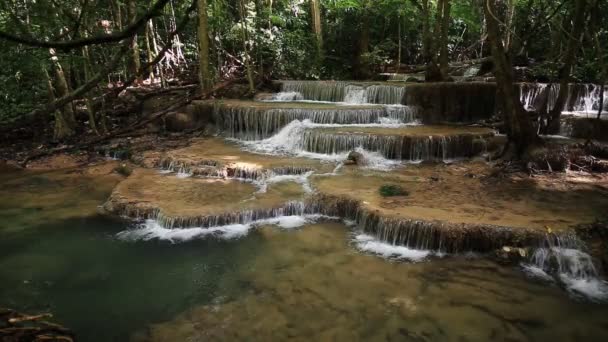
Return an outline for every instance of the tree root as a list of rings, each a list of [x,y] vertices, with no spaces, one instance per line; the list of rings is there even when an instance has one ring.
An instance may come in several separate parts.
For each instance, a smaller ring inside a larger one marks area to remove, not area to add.
[[[75,342],[75,335],[70,330],[58,324],[49,322],[43,319],[52,317],[52,314],[48,313],[33,315],[29,315],[23,314],[11,309],[0,309],[0,340],[8,342],[37,341],[56,341]]]

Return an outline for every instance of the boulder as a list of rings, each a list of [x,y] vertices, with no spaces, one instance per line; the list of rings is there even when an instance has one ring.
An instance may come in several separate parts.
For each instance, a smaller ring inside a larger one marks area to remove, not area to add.
[[[345,164],[358,165],[364,165],[365,161],[364,156],[360,153],[355,151],[351,151],[348,155]]]

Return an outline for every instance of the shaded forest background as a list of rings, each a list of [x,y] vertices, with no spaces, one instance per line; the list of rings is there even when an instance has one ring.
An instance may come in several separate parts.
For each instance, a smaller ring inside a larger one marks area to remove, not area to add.
[[[241,80],[249,86],[250,95],[268,79],[375,79],[383,72],[426,72],[427,80],[449,81],[450,65],[493,60],[486,71],[494,70],[503,93],[513,81],[572,82],[605,83],[608,55],[608,2],[599,0],[278,0],[7,0],[0,3],[0,126],[31,130],[35,134],[61,140],[83,133],[101,135],[121,127],[121,118],[129,115],[130,108],[115,104],[127,86],[162,88],[199,84],[203,93],[227,80]]]

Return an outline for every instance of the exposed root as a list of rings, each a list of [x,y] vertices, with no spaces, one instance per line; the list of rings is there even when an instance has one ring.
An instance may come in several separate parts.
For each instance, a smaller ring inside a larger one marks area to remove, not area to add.
[[[57,341],[71,342],[75,341],[75,335],[68,329],[60,325],[46,321],[45,318],[51,318],[52,314],[48,313],[33,315],[29,315],[23,314],[11,309],[0,308],[0,340],[4,342]]]

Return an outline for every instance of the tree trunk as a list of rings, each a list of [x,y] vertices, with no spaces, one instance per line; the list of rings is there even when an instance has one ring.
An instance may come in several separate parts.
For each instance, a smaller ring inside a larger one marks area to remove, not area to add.
[[[97,135],[99,135],[99,132],[97,128],[95,117],[95,112],[93,106],[93,102],[91,98],[90,92],[88,92],[85,97],[85,105],[89,120],[89,125],[92,131]],[[82,53],[84,61],[84,69],[85,83],[89,81],[91,77],[92,73],[91,68],[91,64],[89,52],[87,46],[82,48]]]
[[[398,51],[397,60],[396,73],[398,74],[400,70],[402,55],[401,57],[402,51],[402,36],[401,21],[401,16],[399,13],[398,18]]]
[[[146,23],[145,28],[145,37],[146,49],[147,61],[150,65],[154,58],[153,55],[151,45],[151,41],[150,37],[152,33],[150,29],[150,27],[149,23]],[[150,83],[154,83],[154,76],[153,67],[151,64],[147,69],[148,77],[150,81]]]
[[[355,74],[356,78],[360,79],[364,79],[369,77],[369,69],[368,71],[369,64],[366,56],[369,52],[370,38],[370,29],[369,0],[365,0],[362,10],[361,27],[360,32],[358,49],[356,57],[355,66]]]
[[[422,52],[423,60],[424,64],[428,64],[431,58],[431,40],[430,21],[430,17],[429,0],[422,0],[422,28],[423,34],[422,45]]]
[[[507,15],[505,33],[505,41],[504,43],[506,51],[509,52],[511,51],[511,42],[512,36],[511,38],[512,25],[515,12],[515,4],[514,0],[507,0]]]
[[[140,68],[140,55],[137,38],[137,34],[135,34],[131,41],[131,55],[128,59],[128,67],[130,75],[136,75]],[[129,24],[133,24],[137,19],[137,13],[136,0],[128,0],[127,7],[127,12],[128,20]]]
[[[449,59],[448,52],[448,42],[450,19],[450,0],[443,0],[439,2],[442,4],[441,15],[442,13],[441,24],[440,51],[439,61],[441,72],[443,79],[447,79],[449,71],[448,66]]]
[[[238,0],[240,20],[241,22],[241,30],[242,40],[244,55],[246,72],[249,85],[249,89],[252,94],[255,92],[255,87],[253,75],[253,71],[251,66],[250,55],[247,47],[247,43],[249,39],[247,29],[245,8],[244,1],[246,0]]]
[[[73,130],[68,124],[65,119],[63,115],[59,110],[54,110],[54,117],[55,119],[54,124],[53,135],[55,140],[62,140],[74,134]],[[45,67],[42,68],[46,80],[48,99],[49,103],[53,103],[56,99],[54,91],[53,83]]]
[[[428,50],[429,55],[426,63],[425,80],[429,82],[442,81],[446,79],[447,75],[447,30],[449,26],[449,15],[446,17],[446,8],[449,12],[449,4],[445,4],[450,0],[438,0],[437,4],[437,8],[435,16],[435,23],[432,35],[436,38],[432,39],[430,31],[428,34],[429,35]],[[446,66],[440,65],[440,61],[443,61],[445,58]],[[443,66],[445,70],[445,74],[441,67]],[[444,39],[444,30],[445,32],[445,42]]]
[[[322,62],[323,50],[323,42],[322,29],[321,18],[320,5],[319,0],[310,0],[311,12],[313,33],[314,33],[316,41],[317,55],[319,66]]]
[[[58,97],[62,97],[69,94],[69,88],[65,74],[62,67],[53,51],[52,53],[53,57],[52,58],[54,68],[55,78],[55,87]],[[63,117],[69,128],[72,130],[75,128],[76,124],[72,102],[69,102],[63,106],[62,113],[63,111]]]
[[[575,61],[576,55],[580,47],[582,35],[584,29],[585,23],[584,23],[587,4],[587,0],[576,0],[575,11],[573,17],[574,20],[572,26],[571,33],[569,36],[568,43],[560,73],[560,89],[554,106],[549,114],[548,121],[544,131],[545,134],[555,134],[559,132],[560,124],[560,118],[568,97],[569,84],[572,69]]]
[[[502,36],[500,32],[498,19],[496,16],[495,0],[484,0],[484,10],[488,34],[488,38],[490,43],[495,67],[494,74],[497,81],[497,89],[500,95],[498,98],[502,100],[503,118],[509,141],[509,145],[515,148],[515,153],[520,156],[532,145],[537,142],[537,135],[533,128],[531,120],[529,116],[525,111],[519,99],[513,83],[514,78],[512,64],[510,59],[506,52],[502,42]]]
[[[209,69],[209,50],[208,27],[207,0],[198,0],[198,16],[199,20],[198,25],[199,60],[199,81],[202,93],[206,92],[211,87],[212,81]]]
[[[149,22],[149,24],[152,40],[152,47],[154,52],[155,58],[157,58],[160,50],[158,46],[157,39],[156,40],[157,32],[154,25],[154,21],[152,18]],[[166,83],[163,70],[162,63],[157,63],[156,66],[157,74],[160,79],[161,88],[162,88],[166,87]],[[171,43],[173,42],[168,42]]]

